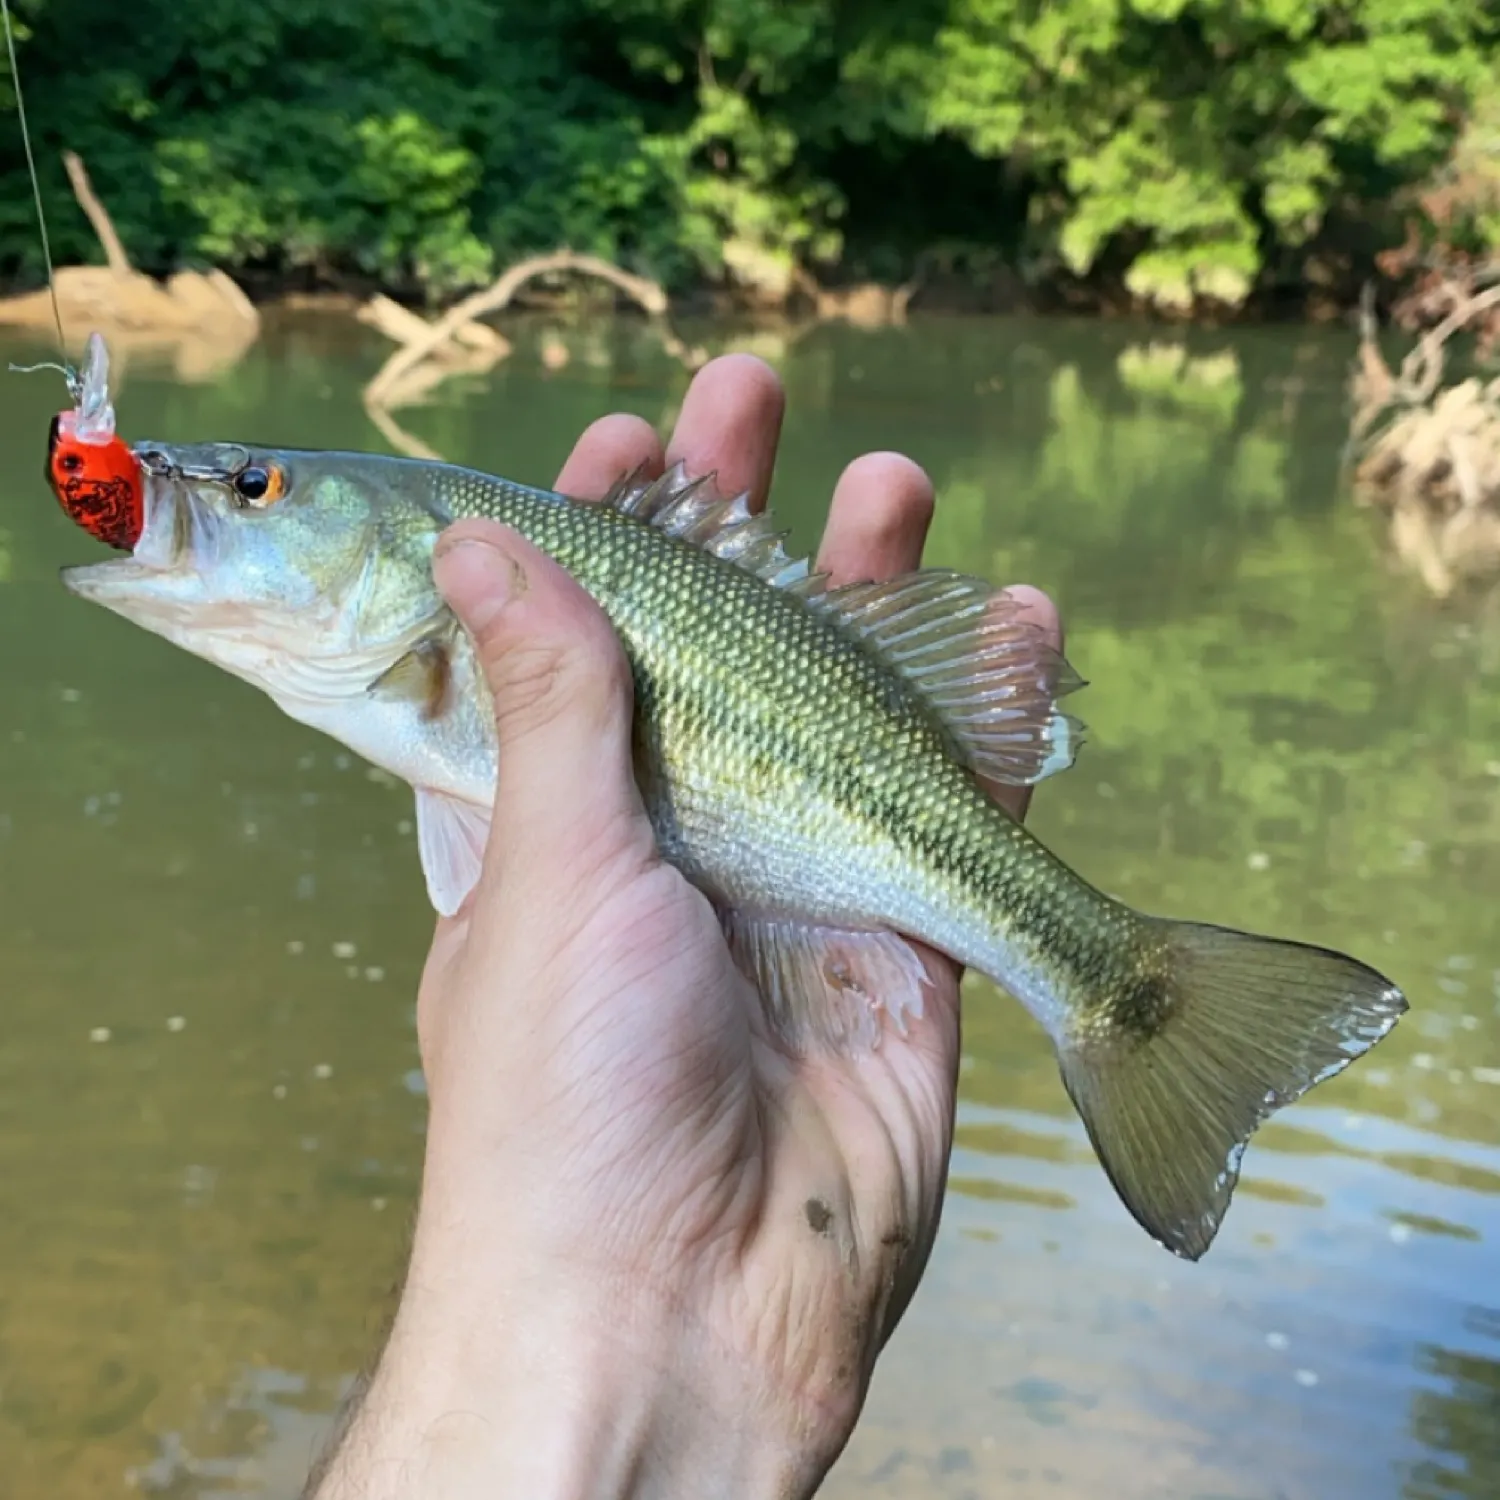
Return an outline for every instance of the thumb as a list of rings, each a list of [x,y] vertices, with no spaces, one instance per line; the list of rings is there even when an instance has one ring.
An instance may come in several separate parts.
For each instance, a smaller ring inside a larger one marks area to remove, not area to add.
[[[549,870],[570,883],[580,875],[580,862],[596,863],[651,837],[631,768],[632,690],[628,664],[608,619],[582,587],[555,562],[510,529],[489,521],[464,521],[440,536],[434,554],[434,582],[474,642],[482,673],[493,698],[499,746],[499,768],[493,827],[486,859],[486,883],[503,867],[523,864],[529,880],[545,887]]]

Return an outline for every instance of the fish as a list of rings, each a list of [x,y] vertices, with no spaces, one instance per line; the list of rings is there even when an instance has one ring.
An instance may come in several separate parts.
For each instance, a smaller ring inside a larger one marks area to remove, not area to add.
[[[492,705],[472,643],[433,585],[433,544],[453,521],[483,516],[508,524],[564,567],[606,612],[634,676],[636,776],[660,851],[717,908],[733,958],[758,987],[779,1039],[794,1054],[824,1049],[856,1058],[919,1020],[929,980],[914,939],[987,976],[1025,1006],[1051,1037],[1065,1088],[1122,1203],[1154,1240],[1189,1261],[1207,1252],[1228,1209],[1249,1137],[1270,1114],[1337,1074],[1386,1036],[1408,1005],[1400,989],[1371,966],[1329,949],[1145,913],[1092,886],[987,794],[986,784],[1034,785],[1074,763],[1083,729],[1062,702],[1082,681],[1005,591],[961,572],[938,569],[836,587],[789,551],[773,517],[719,491],[711,474],[625,475],[600,504],[458,466],[368,453],[304,451],[228,443],[138,443],[145,525],[126,556],[64,569],[65,587],[256,686],[293,717],[415,788],[420,858],[433,906],[451,915],[475,885],[488,836],[498,754]]]

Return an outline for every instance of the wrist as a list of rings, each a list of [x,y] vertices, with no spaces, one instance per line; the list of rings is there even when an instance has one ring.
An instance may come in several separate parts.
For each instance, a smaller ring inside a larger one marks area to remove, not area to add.
[[[742,1500],[791,1500],[812,1494],[833,1455],[818,1445],[814,1423],[799,1424],[740,1359],[707,1343],[700,1320],[645,1289],[607,1290],[564,1276],[502,1268],[479,1246],[420,1242],[386,1354],[316,1500],[506,1500],[682,1500],[723,1495]],[[453,1267],[471,1268],[463,1280],[449,1274]]]

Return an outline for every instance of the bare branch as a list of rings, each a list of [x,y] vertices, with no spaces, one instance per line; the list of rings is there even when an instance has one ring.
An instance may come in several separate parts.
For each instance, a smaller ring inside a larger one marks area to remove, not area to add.
[[[103,247],[109,268],[114,274],[123,278],[132,275],[133,268],[107,211],[95,192],[86,169],[80,157],[72,151],[63,151],[62,158],[77,201],[90,222]]]
[[[1443,347],[1449,339],[1490,308],[1500,306],[1500,284],[1494,284],[1476,295],[1455,287],[1455,307],[1438,325],[1421,336],[1416,347],[1403,361],[1399,381],[1403,398],[1414,404],[1425,402],[1434,395],[1442,378],[1445,356]]]
[[[367,407],[390,406],[412,370],[455,337],[464,326],[507,307],[525,284],[541,276],[569,272],[607,281],[644,310],[661,328],[664,347],[671,356],[691,368],[701,361],[699,351],[689,350],[666,321],[669,305],[665,291],[655,282],[633,274],[600,258],[564,250],[523,260],[505,271],[492,285],[459,302],[417,338],[395,351],[365,389],[364,397]]]
[[[434,325],[384,294],[377,294],[362,305],[356,315],[360,322],[375,328],[396,343],[410,345],[425,338]],[[501,333],[485,324],[470,320],[454,331],[451,344],[471,350],[493,354],[498,358],[509,355],[511,344]],[[433,353],[443,353],[442,348]]]

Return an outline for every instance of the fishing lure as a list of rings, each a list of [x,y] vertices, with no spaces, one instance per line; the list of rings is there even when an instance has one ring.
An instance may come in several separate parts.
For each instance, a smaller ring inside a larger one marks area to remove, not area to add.
[[[102,542],[121,551],[133,551],[144,528],[144,475],[137,457],[115,431],[115,414],[108,390],[108,351],[101,334],[90,334],[82,375],[64,370],[75,406],[53,418],[49,435],[46,477],[63,510],[75,523]]]
[[[82,376],[67,365],[34,366],[62,371],[75,407],[54,417],[49,436],[46,477],[65,512],[74,522],[104,543],[123,551],[133,550],[144,528],[144,479],[141,467],[127,445],[116,436],[114,410],[108,394],[108,351],[102,336],[96,332],[89,337]],[[9,0],[0,0],[0,15],[26,161],[30,177],[60,352],[65,342],[46,221],[23,100]]]

